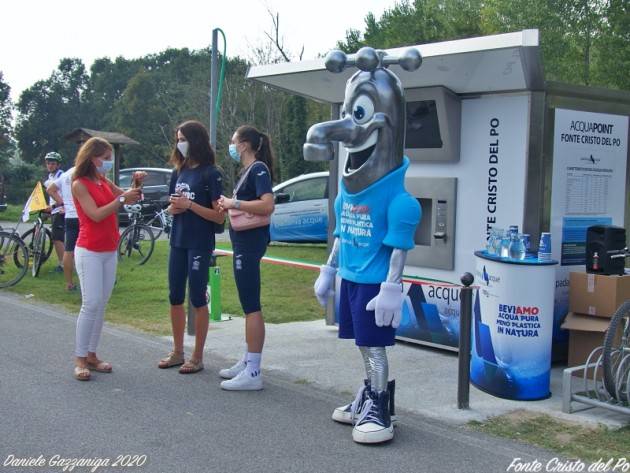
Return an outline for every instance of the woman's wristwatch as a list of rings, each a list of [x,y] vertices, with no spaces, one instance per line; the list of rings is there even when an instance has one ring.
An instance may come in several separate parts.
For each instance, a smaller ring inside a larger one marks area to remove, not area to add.
[[[126,201],[126,199],[124,195],[120,195],[118,198],[118,202],[122,205],[124,205]]]
[[[233,203],[235,209],[240,209],[241,205],[241,201],[237,199],[235,199],[234,198]]]

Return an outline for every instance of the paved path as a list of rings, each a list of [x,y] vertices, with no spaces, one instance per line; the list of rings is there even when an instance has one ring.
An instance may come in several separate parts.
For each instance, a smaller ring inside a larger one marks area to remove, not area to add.
[[[62,471],[58,468],[12,468],[3,464],[10,455],[21,458],[43,456],[48,462],[54,454],[66,458],[109,458],[112,462],[119,454],[148,455],[146,465],[125,470],[149,472],[238,472],[242,471],[283,472],[504,472],[514,457],[545,460],[554,456],[543,451],[500,439],[496,439],[402,410],[403,420],[392,443],[374,448],[353,444],[350,428],[330,421],[331,408],[346,401],[348,395],[303,383],[304,376],[293,376],[273,369],[266,374],[264,391],[249,393],[223,392],[219,387],[218,369],[225,364],[217,352],[209,351],[207,369],[198,375],[183,376],[172,370],[158,370],[154,364],[170,347],[166,340],[106,326],[101,344],[100,356],[114,364],[114,374],[93,374],[93,381],[81,383],[71,377],[75,318],[59,311],[28,303],[16,296],[0,294],[0,472]],[[118,471],[114,468],[101,468],[96,471]],[[73,471],[90,471],[84,467]]]

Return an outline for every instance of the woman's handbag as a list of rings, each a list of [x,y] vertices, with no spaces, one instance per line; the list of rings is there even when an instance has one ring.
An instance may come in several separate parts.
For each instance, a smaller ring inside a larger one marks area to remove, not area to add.
[[[243,231],[265,226],[269,225],[271,219],[270,215],[265,216],[246,212],[238,209],[230,208],[228,212],[231,228],[236,231]],[[233,198],[235,198],[238,190],[244,182],[253,166],[253,162],[241,178],[238,183],[235,189],[234,188]],[[266,167],[265,163],[261,163]]]
[[[269,225],[270,223],[270,216],[265,216],[253,214],[232,208],[228,210],[231,228],[236,231],[242,231],[264,226]]]

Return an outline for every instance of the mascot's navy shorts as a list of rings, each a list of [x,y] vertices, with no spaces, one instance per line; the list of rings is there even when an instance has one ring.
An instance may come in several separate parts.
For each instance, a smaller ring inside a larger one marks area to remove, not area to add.
[[[368,302],[380,292],[380,284],[362,284],[352,282],[342,279],[340,293],[339,328],[339,338],[346,339],[355,339],[356,346],[377,347],[391,346],[395,344],[395,329],[390,326],[384,327],[376,327],[374,311],[367,311],[365,308]]]

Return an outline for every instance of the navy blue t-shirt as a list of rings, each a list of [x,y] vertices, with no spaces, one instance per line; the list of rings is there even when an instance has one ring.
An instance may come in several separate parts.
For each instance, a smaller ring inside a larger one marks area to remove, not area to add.
[[[172,173],[169,190],[170,195],[177,193],[187,197],[198,205],[211,208],[213,201],[218,200],[222,193],[222,177],[217,168],[211,165],[200,165],[195,168],[182,168],[179,173],[175,169]],[[170,240],[170,246],[180,248],[213,250],[215,246],[215,240],[214,223],[201,217],[189,210],[174,216]]]
[[[238,189],[236,196],[237,199],[243,201],[251,201],[260,198],[263,194],[272,193],[272,183],[267,166],[259,160],[250,165],[252,166],[245,180]],[[266,226],[238,232],[230,228],[230,236],[232,243],[241,246],[247,246],[259,244],[264,241],[265,246],[269,240],[269,225]]]

